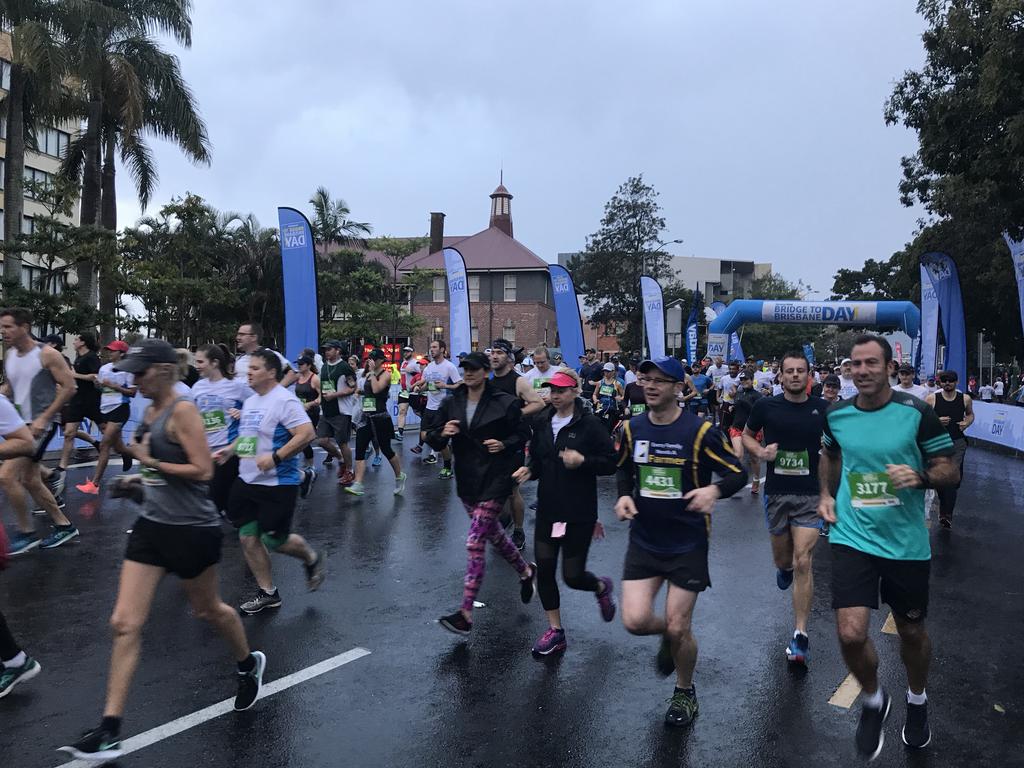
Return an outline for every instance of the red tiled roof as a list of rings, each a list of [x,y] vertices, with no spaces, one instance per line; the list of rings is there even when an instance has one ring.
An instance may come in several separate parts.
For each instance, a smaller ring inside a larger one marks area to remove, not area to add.
[[[468,271],[476,271],[489,269],[502,270],[547,270],[549,265],[528,248],[496,227],[491,227],[469,237],[443,237],[443,247],[455,247],[463,256]],[[411,256],[403,265],[404,269],[422,268],[444,270],[444,260],[441,251],[429,255],[427,246]]]

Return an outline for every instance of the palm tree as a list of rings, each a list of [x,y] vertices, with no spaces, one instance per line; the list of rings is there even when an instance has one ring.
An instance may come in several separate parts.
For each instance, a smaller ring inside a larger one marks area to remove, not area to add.
[[[368,223],[352,221],[350,218],[351,212],[346,202],[340,198],[332,200],[328,189],[320,186],[309,201],[314,210],[312,225],[314,243],[325,250],[329,244],[349,245],[362,242],[363,238],[372,234],[372,228]]]

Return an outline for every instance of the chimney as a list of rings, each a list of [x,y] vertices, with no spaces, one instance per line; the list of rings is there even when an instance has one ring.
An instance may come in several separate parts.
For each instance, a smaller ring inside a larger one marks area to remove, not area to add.
[[[440,252],[443,248],[444,222],[445,216],[443,212],[431,212],[429,254]]]

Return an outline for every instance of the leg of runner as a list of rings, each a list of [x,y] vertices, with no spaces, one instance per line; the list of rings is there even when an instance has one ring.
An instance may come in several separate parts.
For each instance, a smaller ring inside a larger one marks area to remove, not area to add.
[[[344,488],[344,492],[361,497],[365,493],[363,484],[366,468],[366,453],[372,441],[372,431],[371,422],[368,417],[356,431],[355,439],[356,443],[354,483]]]
[[[908,681],[906,722],[902,732],[902,739],[906,745],[916,748],[923,748],[930,743],[931,735],[927,714],[927,696],[926,689],[931,653],[931,642],[925,626],[924,621],[912,622],[894,612],[894,617],[901,644],[901,656],[907,672]]]
[[[0,611],[0,699],[11,693],[16,685],[30,680],[39,674],[41,667],[37,661],[25,653],[16,642],[7,624],[2,611]]]
[[[80,422],[69,422],[64,424],[63,433],[64,437],[59,464],[60,469],[66,469],[70,462],[76,439],[80,439],[81,433],[79,429]]]
[[[847,667],[863,689],[863,706],[856,736],[858,750],[871,759],[880,752],[884,741],[883,730],[884,722],[888,718],[891,701],[889,696],[880,686],[878,680],[878,655],[868,634],[871,608],[858,606],[836,609],[837,630],[842,654]]]
[[[524,530],[525,508],[525,503],[519,486],[515,485],[509,501],[512,516],[513,528],[511,536],[512,541],[521,552],[524,548],[526,543],[526,538]]]
[[[776,581],[781,590],[793,585],[792,603],[794,615],[794,632],[786,651],[787,660],[805,664],[809,659],[809,647],[807,624],[813,598],[812,553],[818,539],[817,528],[788,525],[782,532],[771,534],[772,555],[777,568]]]
[[[22,536],[35,537],[35,527],[30,517],[22,478],[30,464],[27,458],[19,457],[5,460],[0,466],[0,487],[7,498],[14,513],[16,525],[19,533],[18,538]],[[20,550],[16,540],[11,541],[11,554],[18,554]]]
[[[952,528],[952,520],[959,489],[963,479],[963,466],[967,445],[965,439],[954,440],[954,450],[953,461],[958,467],[960,471],[960,481],[954,486],[939,488],[935,491],[939,504],[939,526],[946,529]]]
[[[81,492],[93,495],[99,495],[99,486],[109,461],[110,452],[116,444],[120,443],[120,437],[122,425],[115,422],[107,422],[103,427],[103,438],[100,443],[99,454],[93,478],[75,487]]]
[[[397,431],[394,438],[399,442],[403,442],[408,409],[409,409],[409,404],[407,400],[405,401],[400,401],[397,422]]]

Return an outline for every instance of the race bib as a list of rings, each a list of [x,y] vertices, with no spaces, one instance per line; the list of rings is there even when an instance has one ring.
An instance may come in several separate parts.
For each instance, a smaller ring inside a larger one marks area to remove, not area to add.
[[[434,381],[428,381],[427,388],[428,392],[435,393],[439,391],[438,384]]]
[[[102,389],[102,394],[122,394],[117,390],[112,388],[105,385]]]
[[[848,477],[848,483],[851,499],[851,506],[858,508],[876,508],[898,506],[902,504],[900,500],[893,492],[890,479],[886,473],[861,473],[849,472]]]
[[[240,437],[236,443],[236,454],[241,458],[254,458],[257,454],[257,443],[258,439],[255,435],[250,437]]]
[[[630,408],[631,415],[638,415],[644,413],[646,409],[646,404],[632,404]]]
[[[166,481],[160,472],[152,468],[143,466],[140,472],[143,485],[150,486],[166,486]]]
[[[666,467],[646,465],[639,465],[640,485],[640,496],[645,498],[664,499],[682,499],[681,471],[680,467]]]
[[[808,451],[790,451],[778,450],[774,465],[774,474],[788,476],[807,476],[810,474],[809,457]]]
[[[364,396],[362,399],[362,409],[365,411],[372,411],[376,410],[376,401],[374,397],[368,396]]]
[[[215,432],[225,429],[227,425],[225,414],[223,410],[215,410],[202,413],[204,427],[207,432]]]
[[[336,392],[336,388],[333,380],[327,379],[321,380],[321,393],[332,393]]]
[[[544,384],[549,380],[545,379],[535,378],[533,381],[533,389],[538,390],[544,388]]]
[[[602,384],[599,389],[599,396],[606,397],[614,396],[615,392],[615,387],[612,385],[608,385]]]

